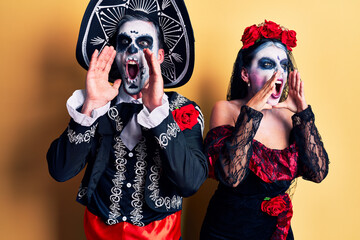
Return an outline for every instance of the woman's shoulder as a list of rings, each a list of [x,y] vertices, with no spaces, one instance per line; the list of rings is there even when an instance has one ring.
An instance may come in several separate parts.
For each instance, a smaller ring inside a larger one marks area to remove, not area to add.
[[[238,116],[240,112],[241,107],[245,104],[243,100],[232,100],[228,101],[224,100],[222,100],[215,103],[213,108],[212,111],[210,121],[210,129],[220,126],[226,125],[235,126],[235,123]]]

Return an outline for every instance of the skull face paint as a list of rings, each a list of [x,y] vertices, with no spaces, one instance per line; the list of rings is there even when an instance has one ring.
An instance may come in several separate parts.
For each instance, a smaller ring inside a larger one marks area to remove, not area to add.
[[[117,38],[116,55],[115,60],[120,73],[124,88],[127,93],[131,95],[135,95],[139,93],[146,83],[149,77],[149,69],[142,49],[148,48],[157,56],[159,48],[159,44],[156,29],[152,23],[140,20],[133,20],[124,23],[120,26]]]
[[[268,100],[267,103],[273,106],[279,103],[279,101],[288,77],[288,67],[289,61],[286,53],[284,49],[280,48],[275,45],[270,45],[258,51],[255,55],[252,61],[249,73],[250,87],[249,91],[252,95],[256,94],[273,75],[275,71],[279,71],[280,75],[275,84],[275,88]]]

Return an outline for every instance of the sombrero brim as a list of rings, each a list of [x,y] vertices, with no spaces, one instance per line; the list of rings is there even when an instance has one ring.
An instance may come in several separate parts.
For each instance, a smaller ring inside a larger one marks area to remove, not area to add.
[[[106,45],[112,45],[114,36],[117,32],[118,23],[123,16],[139,12],[151,15],[150,18],[157,18],[164,37],[163,41],[164,43],[165,58],[161,66],[164,83],[164,87],[169,88],[178,87],[183,85],[188,82],[193,72],[194,60],[194,37],[192,28],[188,13],[185,4],[183,0],[90,0],[89,4],[82,19],[76,51],[76,58],[80,65],[87,70],[91,56],[96,48],[101,51]]]

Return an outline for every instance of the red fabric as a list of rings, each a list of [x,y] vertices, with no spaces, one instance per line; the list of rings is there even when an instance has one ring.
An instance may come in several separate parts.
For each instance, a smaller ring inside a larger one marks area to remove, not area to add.
[[[227,139],[227,138],[231,137],[232,131],[233,131],[233,127],[226,125],[227,126],[222,126],[211,129],[207,134],[207,135],[204,141],[204,145],[206,146],[205,152],[207,156],[209,165],[209,177],[215,179],[214,169],[215,165],[215,162],[218,160],[220,152],[221,152],[224,145]]]
[[[295,143],[292,144],[288,147],[282,150],[271,149],[259,142],[253,139],[253,153],[249,163],[249,169],[265,182],[270,183],[279,180],[293,180],[297,175],[297,162],[298,154]],[[234,127],[227,125],[214,128],[209,131],[204,142],[205,147],[205,152],[208,158],[209,166],[209,177],[214,178],[214,169],[215,163],[218,159],[227,139],[231,137]]]
[[[295,143],[292,144],[288,147],[282,150],[271,149],[267,147],[261,143],[253,139],[253,151],[252,158],[249,164],[249,169],[252,171],[265,182],[270,183],[275,181],[284,180],[292,180],[296,177],[297,171],[297,162],[298,154]]]
[[[264,200],[261,205],[261,210],[266,213],[272,216],[277,216],[277,222],[276,229],[271,238],[271,240],[286,240],[290,227],[291,221],[292,215],[293,217],[293,212],[291,200],[288,194],[286,193],[280,195],[269,200]]]
[[[175,240],[180,239],[181,235],[181,211],[172,214],[161,220],[155,221],[143,227],[139,227],[127,222],[123,222],[113,225],[107,225],[97,216],[93,214],[86,208],[85,213],[84,220],[84,224],[85,234],[88,240],[147,240]]]

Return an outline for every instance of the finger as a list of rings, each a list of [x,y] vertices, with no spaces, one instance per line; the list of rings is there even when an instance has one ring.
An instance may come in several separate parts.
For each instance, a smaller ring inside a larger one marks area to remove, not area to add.
[[[110,58],[109,56],[108,62],[107,62],[104,70],[108,73],[110,72],[112,65],[116,55],[116,50],[112,47],[111,46],[110,53]]]
[[[267,95],[272,93],[275,88],[275,84],[280,75],[280,72],[279,71],[275,71],[273,75],[266,84],[266,93]]]
[[[145,57],[147,61],[152,73],[157,75],[161,75],[161,72],[160,65],[154,53],[153,53],[148,49],[144,49]]]
[[[265,86],[257,93],[256,94],[255,96],[261,97],[259,98],[263,100],[262,101],[266,102],[268,98],[269,98],[273,91],[275,87],[275,84],[274,86],[268,85],[267,86],[263,85]]]
[[[268,82],[269,82],[269,85],[271,86],[272,90],[275,86],[276,81],[279,79],[281,73],[279,72],[281,71],[275,71],[273,75]]]
[[[287,102],[283,102],[279,103],[276,105],[272,107],[274,108],[288,108],[288,106]]]
[[[149,68],[149,75],[152,75],[153,73],[153,68],[152,64],[151,57],[153,53],[148,49],[144,49],[143,52],[144,52],[144,56]]]
[[[152,68],[152,63],[151,59],[153,54],[150,50],[146,48],[146,49],[143,50],[145,57],[146,60],[148,64],[149,68]]]
[[[263,97],[267,96],[267,95],[271,96],[270,95],[273,91],[275,87],[275,83],[277,79],[277,78],[279,75],[278,76],[278,72],[274,72],[274,73],[270,79],[266,82],[260,91],[263,95]]]
[[[289,90],[293,88],[292,84],[293,82],[293,72],[292,70],[289,74],[288,79],[288,84]]]
[[[97,63],[98,52],[99,52],[96,48],[92,55],[91,60],[89,64],[89,68],[88,71],[90,71],[94,69]]]
[[[300,86],[300,90],[299,93],[300,91],[300,96],[303,97],[304,97],[304,82],[301,81]]]
[[[279,71],[275,71],[272,76],[269,80],[268,82],[270,82],[270,84],[273,83],[275,83],[278,78],[279,78],[280,74],[280,72]]]
[[[293,77],[292,75],[293,79],[293,90],[297,91],[297,78],[296,77],[298,72],[296,68],[293,73]]]
[[[105,46],[105,47],[100,54],[99,59],[98,57],[98,62],[96,67],[100,70],[104,70],[105,67],[108,60],[108,56],[110,48],[108,47],[110,46]]]
[[[265,89],[264,93],[265,95],[265,97],[266,99],[270,97],[270,95],[274,92],[275,88],[275,83],[270,85]]]
[[[113,46],[109,46],[107,49],[107,51],[105,55],[104,54],[103,62],[101,68],[102,66],[102,70],[106,70],[107,64],[110,62],[108,61],[112,61],[111,59],[114,52],[114,48]]]
[[[295,76],[296,80],[296,88],[295,88],[297,93],[299,93],[300,89],[300,85],[301,81],[300,77],[299,72],[296,72]]]
[[[274,74],[274,79],[273,80],[274,82],[280,77],[281,73],[280,71],[276,71]]]

